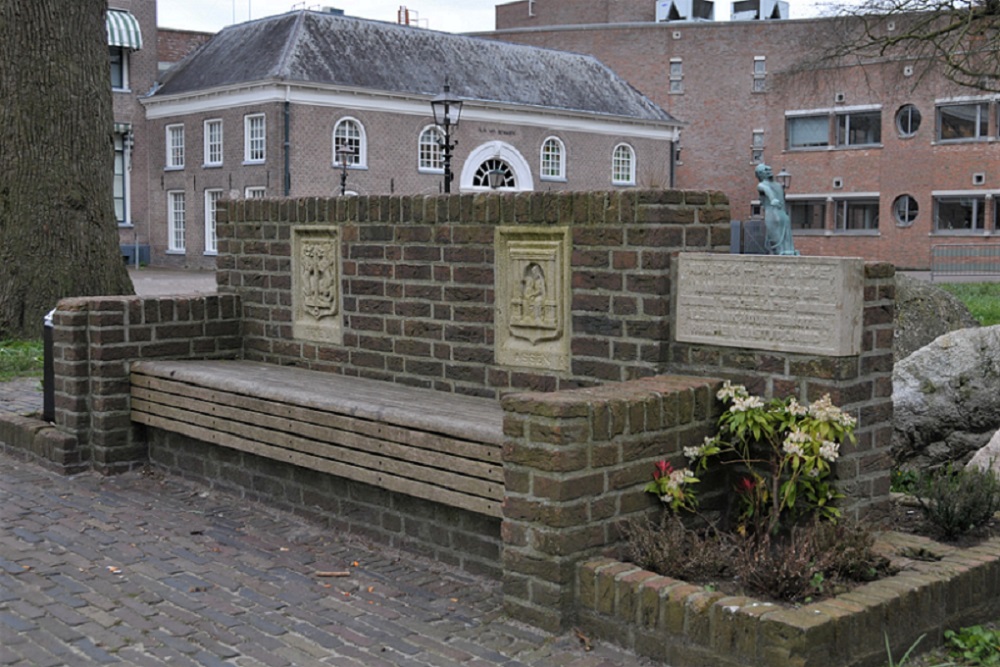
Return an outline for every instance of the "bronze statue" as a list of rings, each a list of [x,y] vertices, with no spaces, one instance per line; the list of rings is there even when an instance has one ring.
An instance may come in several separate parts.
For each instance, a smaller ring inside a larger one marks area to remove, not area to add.
[[[759,182],[757,188],[760,195],[763,208],[766,231],[765,242],[769,254],[778,255],[797,255],[801,254],[795,249],[791,229],[791,222],[786,206],[784,189],[783,185],[775,181],[771,167],[763,163],[756,165],[755,174]]]

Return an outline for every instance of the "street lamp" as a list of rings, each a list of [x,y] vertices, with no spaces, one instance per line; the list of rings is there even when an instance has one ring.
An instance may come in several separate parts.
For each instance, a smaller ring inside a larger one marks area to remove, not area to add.
[[[487,172],[487,177],[489,188],[495,190],[502,186],[504,182],[504,171],[497,167],[495,167]]]
[[[783,189],[787,191],[790,187],[790,185],[792,178],[791,174],[783,167],[780,172],[775,175],[775,179],[782,185]]]
[[[449,84],[445,83],[443,92],[431,100],[431,104],[435,123],[443,129],[444,137],[441,143],[444,171],[444,193],[450,193],[450,185],[453,178],[451,167],[452,150],[457,146],[457,141],[451,142],[451,127],[458,128],[463,102],[460,98],[453,96],[450,92]]]
[[[338,161],[341,167],[340,188],[340,195],[345,197],[346,191],[346,187],[348,164],[352,162],[356,153],[355,149],[348,144],[344,143],[337,147],[336,152]]]

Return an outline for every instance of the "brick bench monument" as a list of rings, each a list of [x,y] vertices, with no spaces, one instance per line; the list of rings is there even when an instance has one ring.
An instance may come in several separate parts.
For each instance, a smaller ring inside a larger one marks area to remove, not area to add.
[[[824,394],[859,419],[857,444],[843,447],[836,472],[855,516],[881,507],[888,495],[894,283],[893,267],[844,259],[729,257],[729,204],[719,192],[621,191],[238,201],[219,211],[218,296],[78,298],[61,302],[54,316],[57,427],[69,441],[56,464],[111,473],[149,464],[309,516],[335,529],[350,530],[503,580],[506,607],[519,618],[552,630],[565,629],[580,619],[576,597],[581,563],[605,555],[617,542],[620,522],[659,511],[643,489],[655,460],[680,457],[681,448],[715,432],[715,389],[722,378],[743,383],[756,393],[814,399]]]

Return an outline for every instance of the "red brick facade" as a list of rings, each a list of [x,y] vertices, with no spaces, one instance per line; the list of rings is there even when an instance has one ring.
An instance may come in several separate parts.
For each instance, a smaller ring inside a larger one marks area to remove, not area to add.
[[[1000,155],[996,100],[931,77],[918,80],[902,61],[862,68],[807,67],[839,33],[837,19],[765,21],[653,23],[654,3],[589,0],[572,1],[534,0],[529,17],[527,1],[497,6],[497,39],[592,54],[674,116],[688,124],[682,132],[680,160],[675,169],[678,188],[719,188],[729,194],[734,219],[747,219],[757,198],[753,151],[757,149],[776,172],[783,168],[794,174],[788,201],[825,203],[823,228],[797,232],[795,245],[806,254],[854,256],[895,263],[899,268],[928,269],[933,244],[1000,243],[995,195],[1000,192],[1000,173],[988,168]],[[786,145],[786,120],[798,113],[828,116],[831,145],[836,143],[836,125],[842,116],[873,110],[880,112],[881,141],[857,147],[830,146],[789,150]],[[937,135],[936,122],[941,104],[959,100],[983,103],[990,127],[981,141],[942,142]],[[975,201],[985,211],[983,230],[954,230],[935,222],[938,201],[949,197]],[[877,229],[838,229],[834,214],[839,204],[877,199]],[[913,104],[922,116],[920,126],[912,136],[904,136],[897,130],[896,113],[906,104]],[[904,194],[912,197],[919,209],[910,224],[896,222],[893,203]]]

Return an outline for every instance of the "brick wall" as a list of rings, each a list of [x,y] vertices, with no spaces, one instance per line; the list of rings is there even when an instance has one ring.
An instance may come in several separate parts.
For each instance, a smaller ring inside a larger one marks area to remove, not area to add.
[[[714,192],[632,191],[561,194],[467,195],[419,197],[359,197],[286,201],[245,201],[229,205],[227,222],[219,225],[219,290],[239,293],[243,306],[245,358],[307,367],[466,394],[494,397],[512,390],[555,390],[655,375],[666,363],[669,331],[671,253],[686,250],[726,250],[729,236],[728,207],[725,198]],[[494,356],[494,232],[501,225],[568,226],[571,231],[571,368],[567,371],[522,369],[497,365]],[[343,345],[319,344],[292,338],[290,241],[291,225],[337,224],[341,228],[344,332]]]
[[[59,302],[53,318],[53,350],[56,424],[61,431],[75,438],[79,460],[104,473],[112,473],[130,469],[147,461],[146,442],[134,434],[130,418],[130,361],[137,359],[169,358],[180,359],[228,358],[238,356],[240,345],[239,300],[235,295],[210,295],[148,298],[132,297],[102,297],[65,299]]]

